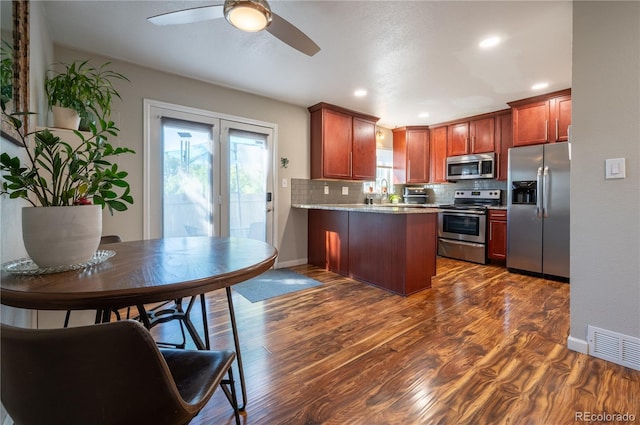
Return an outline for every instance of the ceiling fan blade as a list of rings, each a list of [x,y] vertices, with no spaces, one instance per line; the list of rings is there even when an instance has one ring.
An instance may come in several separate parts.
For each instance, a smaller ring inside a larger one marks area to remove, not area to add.
[[[156,25],[172,25],[194,23],[209,20],[223,18],[223,5],[219,5],[205,6],[186,9],[161,14],[147,18],[151,22]]]
[[[314,56],[321,48],[306,35],[293,25],[283,18],[272,12],[272,21],[266,30],[280,40],[292,47],[309,56]]]

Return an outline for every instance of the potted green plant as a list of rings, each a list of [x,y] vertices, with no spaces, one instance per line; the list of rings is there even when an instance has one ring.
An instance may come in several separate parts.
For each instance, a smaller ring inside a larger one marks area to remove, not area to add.
[[[34,131],[24,135],[21,119],[24,113],[8,113],[2,104],[2,113],[14,126],[26,151],[26,158],[12,157],[5,152],[0,155],[0,171],[2,175],[2,194],[8,194],[11,199],[21,198],[33,205],[22,209],[23,240],[30,257],[39,267],[55,267],[81,263],[90,260],[99,245],[102,226],[102,209],[106,207],[110,212],[127,210],[127,204],[133,204],[129,183],[125,180],[128,174],[111,161],[116,156],[135,152],[129,148],[112,146],[107,138],[118,134],[119,130],[112,121],[98,120],[97,125],[90,123],[89,136],[74,130],[78,143],[66,141],[47,129]],[[32,146],[28,145],[31,138]]]
[[[400,202],[401,198],[400,196],[395,194],[391,194],[390,196],[389,194],[389,200],[391,203],[396,204]]]
[[[45,81],[45,90],[50,108],[54,114],[54,127],[78,129],[78,125],[60,123],[56,120],[63,114],[69,114],[69,111],[60,111],[60,107],[75,111],[79,118],[73,118],[84,129],[88,128],[88,123],[93,122],[97,119],[108,120],[111,112],[111,105],[114,98],[122,98],[113,85],[114,80],[123,80],[130,81],[123,75],[108,68],[111,62],[106,62],[97,68],[91,65],[88,60],[83,61],[75,61],[68,64],[62,63],[64,70],[60,72],[51,70]]]

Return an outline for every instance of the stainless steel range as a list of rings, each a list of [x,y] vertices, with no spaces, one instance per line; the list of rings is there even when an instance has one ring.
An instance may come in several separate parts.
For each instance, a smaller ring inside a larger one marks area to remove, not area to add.
[[[454,204],[440,206],[438,233],[438,255],[478,263],[485,264],[487,260],[486,249],[486,232],[487,206],[500,205],[501,201],[501,190],[497,189],[489,190],[457,190],[454,195]]]

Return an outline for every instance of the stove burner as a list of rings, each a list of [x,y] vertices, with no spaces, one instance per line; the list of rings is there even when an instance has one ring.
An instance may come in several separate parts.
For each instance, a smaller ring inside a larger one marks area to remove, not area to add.
[[[444,205],[439,206],[441,209],[452,210],[465,210],[475,212],[486,212],[488,206],[500,205],[501,199],[501,190],[497,189],[490,190],[457,190],[454,194],[454,204]]]

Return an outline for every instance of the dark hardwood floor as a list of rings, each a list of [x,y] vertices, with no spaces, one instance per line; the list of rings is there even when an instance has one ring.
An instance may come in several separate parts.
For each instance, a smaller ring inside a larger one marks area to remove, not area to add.
[[[590,414],[633,414],[634,421],[613,423],[640,423],[640,372],[568,350],[566,344],[569,328],[569,284],[510,273],[498,266],[485,266],[439,258],[432,288],[405,298],[311,266],[299,266],[291,269],[323,282],[321,286],[253,304],[235,292],[234,299],[248,390],[248,405],[242,419],[244,424],[543,424],[557,425],[579,423]],[[233,347],[224,291],[207,294],[210,331],[213,348]],[[233,423],[232,411],[221,391],[217,391],[209,404],[193,421],[194,425]],[[158,338],[177,338],[169,324],[152,330]]]

